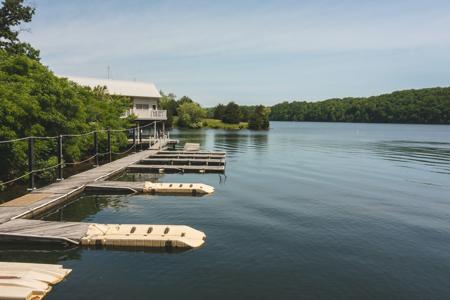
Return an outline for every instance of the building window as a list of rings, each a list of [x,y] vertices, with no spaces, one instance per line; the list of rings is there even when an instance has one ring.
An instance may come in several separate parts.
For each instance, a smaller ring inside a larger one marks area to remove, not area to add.
[[[151,106],[153,107],[153,110],[156,110],[157,109],[156,105]]]
[[[138,110],[147,110],[149,109],[149,105],[147,104],[135,104],[135,108]]]

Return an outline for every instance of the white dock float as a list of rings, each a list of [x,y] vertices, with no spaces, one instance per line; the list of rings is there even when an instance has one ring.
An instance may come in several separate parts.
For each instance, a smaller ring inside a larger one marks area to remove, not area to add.
[[[8,299],[33,300],[42,299],[51,289],[51,285],[58,283],[66,277],[71,271],[70,269],[65,269],[60,265],[39,264],[31,263],[0,262],[0,300]]]
[[[124,225],[118,224],[92,224],[89,228],[86,236],[81,239],[81,244],[87,246],[133,247],[142,248],[151,247],[162,248],[166,247],[183,248],[198,248],[204,244],[206,237],[204,233],[187,226],[181,225],[156,225],[128,224]]]
[[[200,144],[198,143],[185,143],[183,150],[186,151],[199,151],[200,149]]]
[[[214,193],[214,187],[200,183],[164,183],[142,182],[114,181],[101,181],[86,185],[86,192],[113,194],[147,193],[163,195],[190,195],[199,196]]]
[[[78,222],[60,222],[18,219],[0,225],[0,241],[7,242],[13,241],[20,242],[62,243],[69,244],[91,246],[135,247],[142,248],[155,247],[160,248],[164,247],[189,248],[197,248],[204,244],[206,237],[205,233],[184,225],[119,224],[102,224]]]
[[[170,194],[191,194],[195,195],[200,194],[210,194],[214,192],[214,187],[205,184],[197,183],[161,183],[145,182],[143,193],[150,193],[155,194],[153,193]]]

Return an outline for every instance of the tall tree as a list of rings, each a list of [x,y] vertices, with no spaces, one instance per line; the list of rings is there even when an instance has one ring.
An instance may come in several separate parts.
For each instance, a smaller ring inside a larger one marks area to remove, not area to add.
[[[222,120],[225,113],[225,109],[226,109],[224,105],[222,104],[218,104],[214,109],[213,118],[215,119]]]
[[[259,105],[255,107],[254,111],[250,114],[248,127],[249,129],[258,130],[264,130],[269,129],[269,119],[270,109],[263,106],[263,105]]]
[[[164,92],[160,91],[161,97],[159,104],[161,108],[162,109],[167,111],[167,120],[165,121],[165,125],[169,128],[173,127],[172,126],[173,120],[173,116],[177,116],[177,112],[178,104],[176,100],[175,101],[176,97],[173,93],[170,93],[166,95]]]
[[[30,23],[35,12],[33,7],[24,5],[23,0],[4,0],[0,9],[0,48],[11,54],[23,54],[33,59],[39,59],[39,51],[33,48],[30,44],[20,41],[18,37],[19,33],[24,29],[20,28],[21,23]]]
[[[202,120],[206,115],[206,111],[198,104],[194,102],[185,102],[179,106],[177,110],[178,114],[178,126],[183,127],[198,128],[202,127]]]
[[[239,105],[233,102],[229,102],[226,107],[225,110],[222,120],[223,122],[231,124],[239,124],[240,122],[241,117],[241,113]]]

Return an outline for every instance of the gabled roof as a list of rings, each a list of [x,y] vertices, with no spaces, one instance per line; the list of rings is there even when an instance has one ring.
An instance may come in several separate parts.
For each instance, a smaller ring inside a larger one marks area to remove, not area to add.
[[[161,96],[159,92],[153,83],[142,82],[128,81],[115,80],[92,78],[87,77],[65,76],[60,76],[70,80],[80,85],[89,87],[94,88],[98,86],[106,86],[108,93],[112,95],[116,95],[132,97],[161,98]]]

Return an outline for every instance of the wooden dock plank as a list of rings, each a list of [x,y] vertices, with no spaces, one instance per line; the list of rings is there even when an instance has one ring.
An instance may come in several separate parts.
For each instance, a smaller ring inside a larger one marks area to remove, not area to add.
[[[226,155],[226,152],[220,151],[181,151],[161,150],[163,151],[159,151],[158,154],[202,154],[215,155],[219,155],[223,156]]]
[[[157,154],[152,156],[154,158],[164,158],[171,159],[169,158],[184,159],[225,159],[225,156],[223,155],[219,155],[199,154]]]
[[[113,191],[128,193],[139,192],[143,192],[145,182],[141,182],[109,181],[98,181],[86,185],[86,191],[89,192],[93,191],[94,192],[115,192]]]
[[[138,164],[134,164],[127,167],[128,172],[140,173],[157,172],[161,169],[165,171],[180,172],[192,172],[203,173],[201,172],[210,173],[222,173],[226,170],[224,166],[212,166],[180,165],[156,165]]]
[[[158,162],[158,163],[167,164],[184,164],[191,165],[189,164],[202,165],[224,165],[225,163],[225,159],[218,159],[214,158],[214,159],[184,158],[166,158],[150,157],[152,158],[147,158],[140,161],[141,164],[154,164]]]
[[[0,236],[3,240],[14,237],[16,239],[31,237],[46,239],[46,238],[65,239],[69,239],[78,242],[86,235],[90,223],[74,222],[56,222],[36,220],[16,219],[0,225]]]

